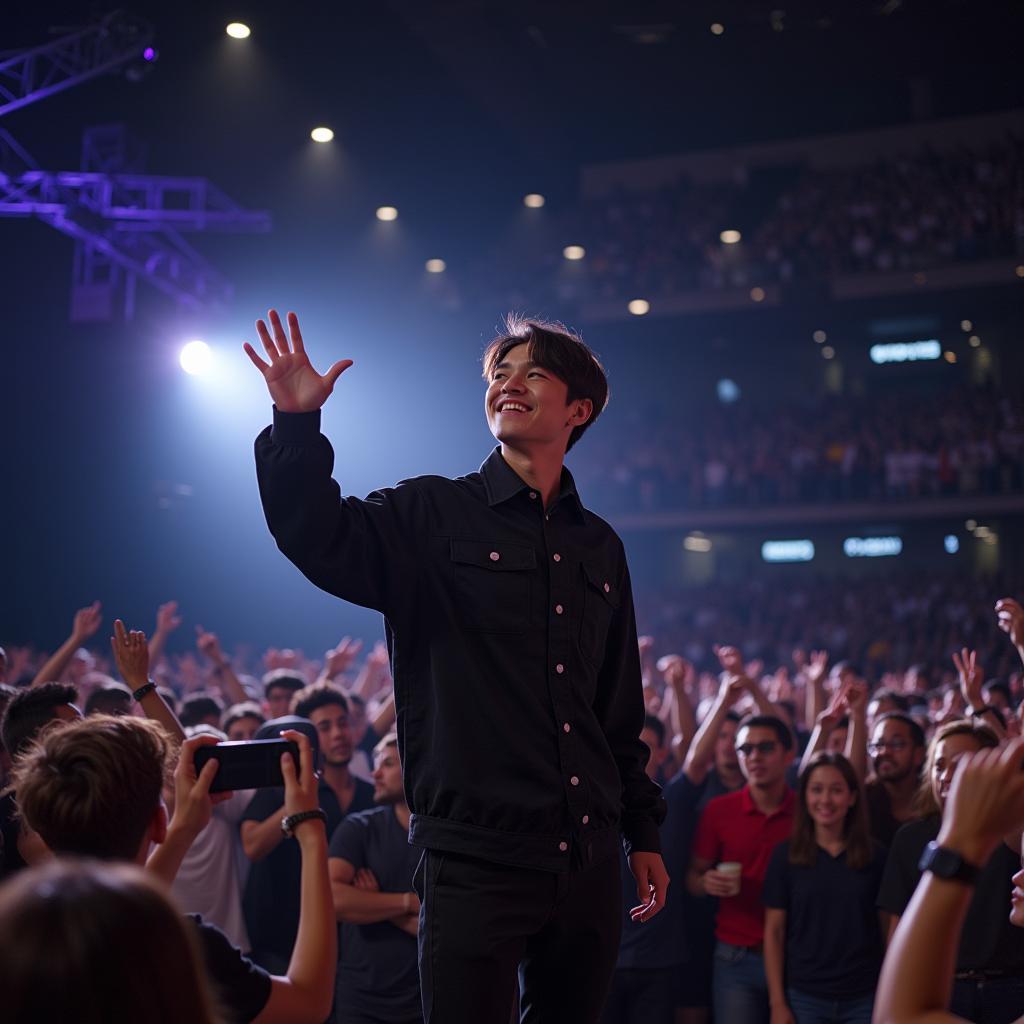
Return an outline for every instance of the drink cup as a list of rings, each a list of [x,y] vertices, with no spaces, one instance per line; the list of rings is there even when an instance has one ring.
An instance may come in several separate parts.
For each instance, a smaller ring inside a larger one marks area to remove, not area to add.
[[[735,896],[740,893],[742,864],[738,862],[721,862],[715,867],[719,874],[726,877],[729,882],[730,886],[729,896]]]

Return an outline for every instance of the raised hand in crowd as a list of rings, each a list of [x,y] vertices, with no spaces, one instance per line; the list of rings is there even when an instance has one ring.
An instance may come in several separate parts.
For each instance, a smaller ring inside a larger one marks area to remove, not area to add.
[[[960,1020],[946,1011],[954,973],[960,933],[975,887],[962,881],[943,879],[926,871],[893,935],[879,980],[874,1019],[889,1024],[942,1024]],[[956,853],[970,866],[984,866],[1001,841],[1024,828],[1024,739],[1017,737],[1002,747],[985,749],[959,759],[937,841],[940,846]]]
[[[52,656],[45,661],[33,679],[31,685],[36,686],[46,682],[59,681],[79,648],[96,633],[102,622],[102,604],[97,600],[90,605],[78,610],[74,616],[70,635]]]
[[[815,722],[825,705],[824,682],[828,669],[829,652],[824,650],[811,651],[810,656],[805,656],[800,652],[803,659],[802,673],[805,685],[805,720],[808,725]]]
[[[977,652],[964,647],[959,654],[954,651],[952,658],[959,679],[959,694],[963,704],[963,711],[975,717],[979,717],[992,727],[1001,738],[1006,736],[1006,728],[1002,715],[986,703],[983,692],[984,672],[978,661]]]
[[[354,640],[346,635],[335,647],[325,652],[323,668],[317,681],[321,682],[332,681],[350,669],[363,646],[362,640]]]
[[[172,600],[161,604],[157,609],[155,629],[149,642],[150,661],[154,666],[163,654],[168,637],[181,626],[183,620],[178,613],[178,603]]]
[[[354,363],[349,359],[336,361],[323,376],[314,369],[306,353],[296,314],[290,311],[287,315],[290,344],[276,310],[270,309],[268,316],[270,327],[261,319],[256,321],[256,329],[268,357],[269,363],[257,355],[252,345],[247,342],[242,346],[249,358],[263,376],[274,404],[279,411],[287,413],[311,412],[321,408],[332,392],[340,375]]]
[[[997,622],[1000,629],[1007,634],[1024,662],[1024,609],[1018,601],[1012,598],[1003,598],[998,601],[995,607],[997,614]]]
[[[671,731],[672,738],[670,743],[671,763],[666,766],[666,777],[672,778],[683,764],[697,729],[692,693],[696,678],[694,666],[680,655],[670,654],[657,659],[656,669],[662,676],[665,686],[665,693],[662,700],[662,720]]]
[[[122,620],[116,619],[114,625],[115,634],[110,639],[114,661],[121,676],[146,716],[158,722],[176,744],[185,740],[185,733],[175,713],[167,704],[149,677],[150,657],[145,634],[141,631],[127,631]]]
[[[203,625],[196,625],[196,645],[199,651],[211,661],[219,687],[230,703],[239,703],[251,699],[245,690],[233,669],[230,661],[224,654],[217,635],[204,629]]]

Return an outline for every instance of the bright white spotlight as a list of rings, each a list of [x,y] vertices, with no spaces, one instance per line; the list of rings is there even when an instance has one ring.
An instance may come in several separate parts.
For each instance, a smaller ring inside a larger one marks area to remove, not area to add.
[[[384,222],[388,222],[396,220],[398,216],[398,212],[396,208],[392,206],[381,206],[376,211],[376,215],[377,219]]]
[[[635,316],[642,316],[647,314],[650,310],[650,303],[646,300],[641,298],[632,300],[628,304],[628,311]]]
[[[537,209],[543,207],[546,201],[543,195],[535,193],[530,193],[523,198],[523,202],[526,207],[533,209]]]
[[[425,268],[428,273],[435,274],[443,273],[446,269],[446,263],[443,259],[435,258],[426,261]]]
[[[315,127],[311,132],[311,137],[313,141],[320,143],[327,143],[333,140],[334,136],[333,130],[327,127]]]
[[[192,340],[183,346],[179,355],[179,361],[182,369],[188,374],[198,376],[206,375],[212,367],[213,353],[209,346],[202,340]]]
[[[246,24],[238,22],[232,22],[226,26],[226,33],[231,37],[235,39],[247,39],[251,34],[251,30]]]
[[[566,260],[573,261],[578,261],[583,259],[586,253],[584,247],[577,245],[568,245],[563,250],[563,256]]]
[[[742,236],[740,231],[735,229],[727,229],[720,232],[720,239],[722,243],[729,245],[735,244],[741,241]]]

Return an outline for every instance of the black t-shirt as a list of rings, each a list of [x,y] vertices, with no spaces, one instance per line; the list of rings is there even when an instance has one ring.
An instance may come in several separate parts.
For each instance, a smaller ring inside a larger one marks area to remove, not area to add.
[[[887,849],[891,847],[896,834],[904,823],[895,818],[892,813],[889,795],[883,783],[877,779],[871,779],[865,785],[865,794],[871,832],[873,838]]]
[[[336,1005],[376,1019],[392,1021],[414,1020],[421,1016],[421,1007],[417,960],[417,940],[389,921],[361,925],[346,923],[341,924],[336,990]],[[347,816],[334,832],[329,845],[329,857],[343,859],[357,868],[367,868],[373,872],[382,893],[411,892],[413,874],[423,851],[409,845],[407,832],[398,821],[393,806],[383,806]]]
[[[200,950],[217,1002],[229,1024],[244,1024],[256,1018],[263,1010],[271,995],[272,983],[270,975],[243,955],[217,927],[205,922],[199,915],[189,914],[186,918],[195,924]]]
[[[1016,973],[1024,972],[1024,930],[1009,924],[1011,878],[1020,868],[1020,855],[1002,843],[981,870],[965,919],[956,961],[956,970],[1004,970]],[[897,833],[890,850],[878,898],[878,908],[899,916],[904,913],[920,878],[917,865],[927,843],[937,838],[941,823],[940,817],[934,816],[920,821],[907,823]]]
[[[873,845],[872,858],[864,868],[854,870],[847,865],[845,851],[836,858],[818,846],[816,863],[812,868],[789,863],[789,841],[777,845],[769,864],[762,896],[765,907],[786,911],[786,984],[808,995],[827,1000],[851,999],[874,992],[882,962],[883,942],[875,904],[885,863],[885,850],[879,845]]]
[[[300,909],[301,854],[296,841],[285,838],[262,860],[252,863],[243,896],[243,909],[253,954],[273,953],[286,960],[290,958],[297,933]],[[258,790],[242,816],[242,821],[262,821],[281,808],[284,802],[284,788],[267,788]],[[331,835],[344,817],[334,791],[328,783],[321,779],[319,787],[319,802],[327,817],[327,834]],[[347,813],[355,813],[373,806],[373,786],[356,778],[354,796]]]

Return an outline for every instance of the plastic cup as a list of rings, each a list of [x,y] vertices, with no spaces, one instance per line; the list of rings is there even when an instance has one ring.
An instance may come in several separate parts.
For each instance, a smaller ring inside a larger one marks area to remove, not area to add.
[[[729,897],[739,895],[741,884],[742,863],[738,862],[721,862],[715,867],[719,874],[726,877],[730,885]]]

